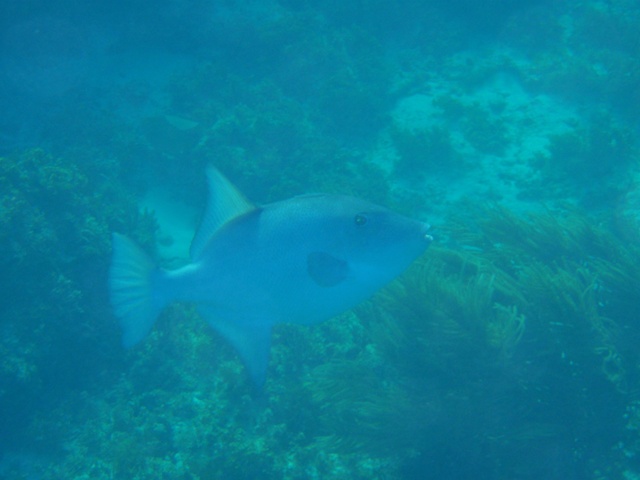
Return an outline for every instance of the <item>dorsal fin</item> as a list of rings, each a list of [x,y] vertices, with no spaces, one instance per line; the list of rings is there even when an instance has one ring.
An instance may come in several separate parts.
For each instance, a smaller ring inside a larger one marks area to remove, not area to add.
[[[208,186],[208,201],[202,221],[190,247],[190,255],[192,260],[197,259],[204,249],[209,240],[219,228],[232,219],[255,209],[255,206],[245,198],[243,194],[220,173],[217,169],[212,166],[208,166],[206,171]]]

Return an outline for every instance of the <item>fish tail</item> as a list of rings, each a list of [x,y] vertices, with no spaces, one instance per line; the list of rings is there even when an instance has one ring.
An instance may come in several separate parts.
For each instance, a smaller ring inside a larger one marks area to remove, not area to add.
[[[116,317],[120,320],[123,331],[123,346],[131,347],[143,339],[150,331],[165,303],[158,298],[156,285],[163,274],[146,254],[133,242],[123,235],[113,233],[113,254],[109,277],[110,300]]]

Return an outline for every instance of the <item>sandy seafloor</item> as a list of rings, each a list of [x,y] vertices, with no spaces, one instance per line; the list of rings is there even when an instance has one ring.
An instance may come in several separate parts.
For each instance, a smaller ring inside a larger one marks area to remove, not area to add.
[[[640,6],[636,1],[452,0],[347,3],[305,0],[208,2],[201,0],[58,2],[4,0],[0,5],[0,333],[0,479],[539,479],[640,479],[640,324],[640,141]],[[216,165],[257,205],[319,190],[357,195],[431,224],[435,243],[403,276],[362,305],[318,326],[276,325],[266,383],[257,392],[233,349],[185,303],[167,307],[148,338],[131,350],[121,347],[119,327],[108,301],[107,280],[113,231],[133,237],[162,267],[171,268],[187,263],[189,246],[206,200],[205,166]]]

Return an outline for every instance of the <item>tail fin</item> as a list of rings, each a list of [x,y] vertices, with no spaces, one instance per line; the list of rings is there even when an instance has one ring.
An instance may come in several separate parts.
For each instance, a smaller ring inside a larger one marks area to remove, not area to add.
[[[154,284],[160,272],[149,257],[134,243],[125,236],[113,233],[113,255],[109,278],[110,300],[116,316],[120,321],[123,331],[123,346],[131,347],[143,339],[149,332],[164,305],[154,298]]]

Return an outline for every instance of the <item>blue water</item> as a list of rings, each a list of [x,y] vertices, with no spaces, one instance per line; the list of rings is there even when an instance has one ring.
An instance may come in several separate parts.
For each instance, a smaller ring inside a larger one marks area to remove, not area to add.
[[[640,93],[640,6],[637,1],[443,0],[386,2],[282,1],[11,1],[0,4],[0,479],[564,479],[640,479],[640,355],[640,273],[640,176]],[[204,170],[213,163],[251,200],[260,204],[318,191],[356,195],[433,225],[434,244],[403,276],[364,304],[316,327],[276,326],[265,387],[256,391],[235,351],[186,304],[169,306],[142,344],[126,351],[108,300],[107,281],[113,231],[129,235],[166,268],[183,266],[206,199]]]

